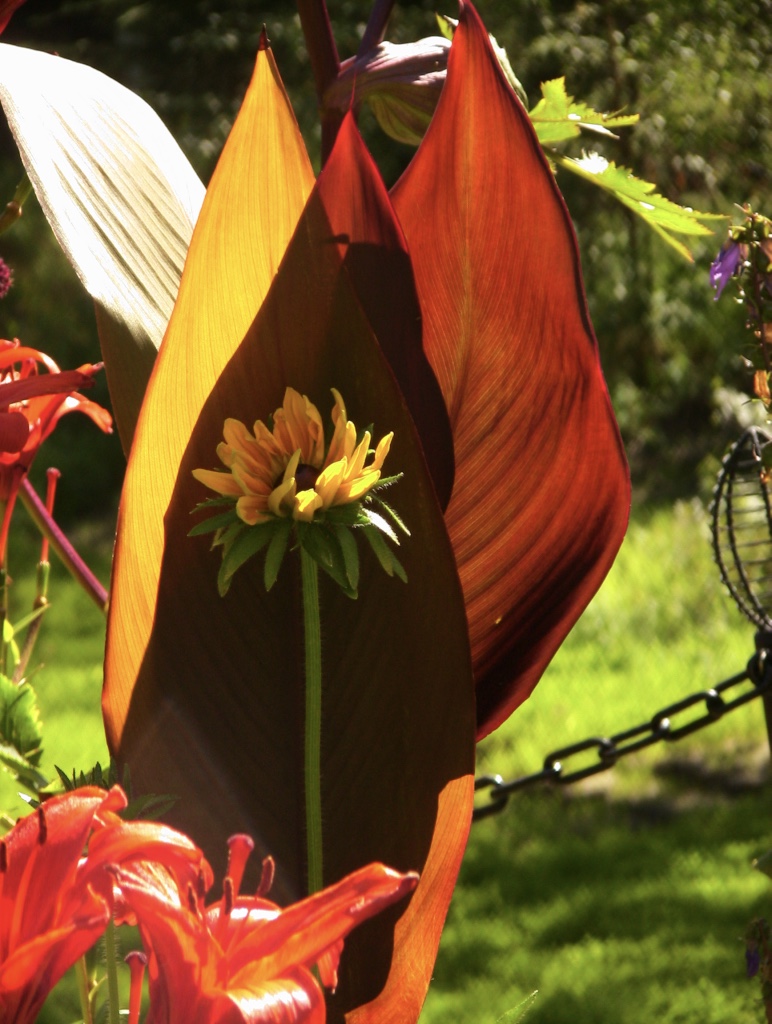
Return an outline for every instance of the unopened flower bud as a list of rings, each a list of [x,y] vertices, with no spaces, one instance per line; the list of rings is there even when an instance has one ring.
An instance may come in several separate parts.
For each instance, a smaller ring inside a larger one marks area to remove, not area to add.
[[[347,110],[353,101],[356,106],[367,99],[383,130],[393,139],[412,145],[419,144],[432,117],[445,80],[450,42],[442,37],[428,37],[412,44],[382,43],[365,54],[344,62],[338,77],[325,95],[325,106],[329,109]]]

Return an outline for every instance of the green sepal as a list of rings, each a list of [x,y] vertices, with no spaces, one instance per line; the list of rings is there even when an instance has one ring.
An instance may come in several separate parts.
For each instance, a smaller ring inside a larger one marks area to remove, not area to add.
[[[345,567],[345,573],[352,590],[356,593],[358,588],[359,576],[359,555],[356,541],[350,529],[344,526],[333,525],[332,528],[341,550]]]
[[[174,795],[145,794],[134,797],[132,790],[130,772],[128,764],[124,765],[123,770],[120,774],[117,763],[112,757],[106,770],[99,761],[88,771],[73,771],[70,777],[59,765],[54,766],[65,793],[84,786],[95,786],[108,792],[116,784],[121,785],[127,797],[128,804],[119,814],[124,820],[147,819],[158,819],[169,811],[178,800]],[[48,795],[54,795],[55,791],[53,783],[46,787]]]
[[[340,587],[349,598],[355,599],[359,596],[356,588],[352,586],[347,570],[346,561],[336,533],[324,523],[297,523],[299,543],[314,560]]]
[[[248,527],[244,523],[234,524],[218,542],[224,545],[223,558],[218,574],[217,584],[220,596],[227,594],[233,574],[250,558],[270,543],[277,529],[281,529],[283,524],[280,520],[275,520]]]
[[[389,537],[394,543],[399,544],[396,534],[385,518],[378,513],[371,509],[365,509],[364,511],[370,525]]]
[[[363,525],[366,521],[363,515],[362,506],[360,502],[354,502],[332,507],[322,513],[318,513],[315,518],[317,523],[324,523],[339,526],[351,527]]]
[[[277,579],[287,548],[292,526],[291,520],[278,521],[270,540],[266,554],[264,569],[264,582],[266,591],[270,591]]]
[[[235,523],[240,522],[234,504],[233,508],[227,511],[210,517],[197,524],[188,532],[188,536],[192,537],[212,532],[220,529],[224,529]]]
[[[396,511],[388,504],[380,498],[375,499],[378,503],[391,518],[399,529],[407,536],[410,536],[410,532]]]
[[[380,528],[374,525],[369,525],[362,528],[362,532],[370,545],[384,571],[390,576],[396,576],[407,584],[407,576],[401,564],[384,540]]]

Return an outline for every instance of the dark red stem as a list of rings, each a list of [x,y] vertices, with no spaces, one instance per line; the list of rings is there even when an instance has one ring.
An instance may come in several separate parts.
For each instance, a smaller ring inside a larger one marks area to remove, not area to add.
[[[298,0],[298,11],[311,65],[320,106],[322,126],[322,163],[325,163],[332,149],[342,117],[339,113],[325,110],[324,103],[324,95],[339,73],[340,62],[326,6],[324,0]]]
[[[106,589],[88,567],[57,524],[49,514],[44,504],[26,477],[22,483],[19,493],[23,504],[41,533],[48,538],[51,546],[68,570],[100,609],[106,613],[108,605],[108,593]]]
[[[361,56],[382,42],[385,34],[388,22],[396,0],[375,0],[374,5],[356,56]]]

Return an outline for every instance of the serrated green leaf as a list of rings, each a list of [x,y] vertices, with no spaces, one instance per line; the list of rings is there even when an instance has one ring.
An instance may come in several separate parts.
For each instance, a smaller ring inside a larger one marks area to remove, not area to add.
[[[529,113],[539,141],[543,145],[553,144],[580,135],[582,129],[614,138],[611,128],[630,126],[639,120],[638,114],[624,115],[617,113],[606,114],[598,112],[588,105],[577,101],[565,91],[565,79],[561,77],[541,83],[542,98]]]
[[[267,592],[271,589],[275,583],[285,555],[291,530],[291,523],[289,520],[285,523],[279,524],[281,528],[277,528],[273,533],[266,554],[264,570],[264,584]]]
[[[0,742],[14,748],[27,761],[33,765],[38,765],[42,752],[42,728],[35,693],[29,683],[15,684],[4,675],[0,675]]]
[[[580,159],[574,159],[552,152],[552,158],[558,166],[570,171],[608,191],[618,200],[647,222],[649,226],[684,257],[692,262],[692,255],[688,248],[670,233],[692,236],[706,236],[714,233],[706,222],[727,220],[723,215],[704,213],[680,206],[656,193],[654,184],[638,179],[629,170],[592,153]]]

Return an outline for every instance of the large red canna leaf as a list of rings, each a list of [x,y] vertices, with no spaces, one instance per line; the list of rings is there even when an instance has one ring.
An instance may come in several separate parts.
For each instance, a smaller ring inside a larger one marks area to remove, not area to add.
[[[274,589],[266,595],[258,562],[239,570],[225,599],[216,594],[219,553],[210,551],[207,537],[188,538],[191,508],[208,496],[191,476],[193,468],[214,466],[225,418],[264,419],[280,405],[287,384],[308,395],[325,413],[332,404],[331,386],[341,391],[353,422],[396,432],[386,471],[406,474],[391,494],[412,533],[398,551],[410,582],[387,578],[364,550],[358,600],[352,602],[322,579],[323,672],[322,777],[325,883],[334,882],[372,860],[423,874],[411,903],[370,921],[347,941],[329,1021],[369,1000],[373,1019],[407,1024],[417,1019],[470,825],[474,751],[474,699],[463,599],[443,519],[410,414],[352,288],[320,196],[329,194],[336,163],[335,156],[308,203],[256,319],[227,361],[213,373],[205,330],[218,348],[217,299],[207,288],[205,271],[221,241],[195,236],[174,315],[138,428],[123,498],[108,648],[105,706],[113,751],[130,766],[135,787],[180,795],[173,817],[217,863],[228,834],[245,830],[277,861],[276,897],[282,902],[298,899],[305,887],[303,796],[303,648],[298,571],[290,554]],[[211,188],[201,217],[227,233],[244,215],[232,198],[248,168],[243,159],[229,164]],[[186,378],[205,394],[196,413],[177,411]],[[361,192],[356,166],[343,176]],[[176,366],[182,352],[185,377],[163,368]],[[201,296],[185,284],[197,280]],[[203,328],[196,304],[206,309]]]
[[[416,426],[442,509],[447,507],[453,484],[453,440],[447,411],[436,377],[427,360],[422,345],[421,313],[409,257],[401,228],[394,214],[386,188],[356,128],[353,116],[349,113],[343,120],[326,174],[319,180],[319,194],[344,260],[344,265],[368,320],[396,378]]]
[[[446,517],[465,596],[477,690],[479,737],[494,729],[529,695],[551,657],[605,576],[625,533],[629,506],[629,481],[625,458],[602,374],[583,291],[576,241],[565,205],[525,112],[503,76],[477,13],[464,1],[450,56],[447,78],[435,116],[413,161],[391,194],[407,239],[424,320],[424,348],[438,378],[449,411],[455,444],[456,482]]]

